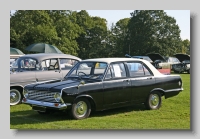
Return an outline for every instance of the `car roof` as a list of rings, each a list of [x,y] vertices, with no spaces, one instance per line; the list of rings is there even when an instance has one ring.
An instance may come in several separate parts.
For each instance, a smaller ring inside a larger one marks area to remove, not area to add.
[[[69,54],[65,54],[51,53],[39,53],[37,54],[27,54],[20,57],[22,58],[31,57],[39,60],[39,61],[44,59],[53,58],[68,58],[75,59],[81,61],[81,59],[75,56]]]
[[[110,63],[114,62],[127,61],[133,61],[133,59],[137,61],[141,61],[141,59],[133,58],[127,58],[121,57],[123,58],[101,58],[87,59],[81,61],[85,61],[83,62],[87,61],[90,62],[88,61],[95,62],[95,61],[98,62],[103,62]]]
[[[160,73],[149,61],[141,59],[135,58],[127,58],[121,57],[123,58],[102,58],[88,59],[83,60],[80,62],[104,62],[109,64],[113,62],[121,62],[126,61],[124,62],[133,61],[140,61],[144,63],[150,68],[154,75],[162,75],[160,76],[164,75]]]
[[[14,58],[18,58],[25,55],[10,55],[10,59]]]

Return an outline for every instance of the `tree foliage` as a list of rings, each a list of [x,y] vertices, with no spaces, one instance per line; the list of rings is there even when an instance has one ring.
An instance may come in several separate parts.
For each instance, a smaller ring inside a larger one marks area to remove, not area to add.
[[[176,23],[176,21],[173,17],[167,16],[167,14],[162,10],[137,10],[130,14],[132,16],[128,25],[129,32],[130,36],[129,44],[131,45],[131,54],[134,55],[145,55],[148,53],[159,53],[162,55],[171,55],[177,52],[178,52],[178,50],[181,46],[180,31],[179,27]]]
[[[26,11],[18,10],[20,11],[16,11],[14,15],[10,17],[10,23],[11,27],[10,32],[10,36],[11,46],[14,47],[18,48],[24,51],[26,47],[34,43],[40,43],[40,42],[54,45],[58,47],[63,53],[69,53],[75,55],[77,55],[78,45],[75,39],[79,36],[79,26],[71,21],[69,17],[70,16],[70,12],[66,11],[56,11],[34,10],[24,10]]]
[[[18,10],[12,15],[10,12],[10,46],[20,49],[25,53],[30,53],[25,51],[25,48],[34,43],[46,43],[58,47],[63,53],[75,55],[83,59],[105,57],[124,57],[125,54],[136,55],[145,55],[148,53],[159,53],[164,56],[171,55],[175,53],[189,53],[190,44],[189,40],[180,40],[180,30],[174,18],[167,15],[164,11],[152,10],[137,10],[130,13],[130,18],[121,19],[109,28],[108,29],[106,19],[99,17],[93,17],[89,15],[87,11],[83,10],[79,11],[63,10]]]

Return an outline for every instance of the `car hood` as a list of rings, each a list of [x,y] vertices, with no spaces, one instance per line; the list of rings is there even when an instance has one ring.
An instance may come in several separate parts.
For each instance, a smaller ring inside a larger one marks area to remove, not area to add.
[[[190,60],[190,56],[186,54],[175,54],[174,56],[179,59],[180,63],[181,62],[185,60]]]
[[[62,80],[62,81],[60,80],[43,82],[39,82],[34,84],[32,84],[25,86],[25,89],[34,90],[39,90],[54,91],[60,91],[64,88],[69,88],[73,86],[74,88],[74,86],[78,86],[80,84],[80,80],[72,80],[68,79],[66,80]]]
[[[146,54],[148,57],[149,55],[149,57],[152,61],[159,60],[166,61],[166,59],[158,53],[148,53],[150,54]]]

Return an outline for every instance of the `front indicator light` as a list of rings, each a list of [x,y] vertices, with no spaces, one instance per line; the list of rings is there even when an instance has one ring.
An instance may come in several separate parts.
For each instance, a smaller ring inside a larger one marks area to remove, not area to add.
[[[60,105],[58,103],[54,103],[54,106],[58,107]]]

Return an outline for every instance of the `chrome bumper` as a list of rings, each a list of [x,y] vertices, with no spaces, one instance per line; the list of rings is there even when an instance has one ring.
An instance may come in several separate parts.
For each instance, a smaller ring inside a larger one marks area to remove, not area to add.
[[[24,104],[27,104],[32,106],[35,105],[44,107],[49,108],[47,107],[52,108],[54,108],[59,110],[68,109],[66,108],[72,104],[68,103],[61,103],[63,104],[59,103],[55,103],[45,102],[39,101],[31,100],[25,99],[27,100],[22,100],[23,105]]]

